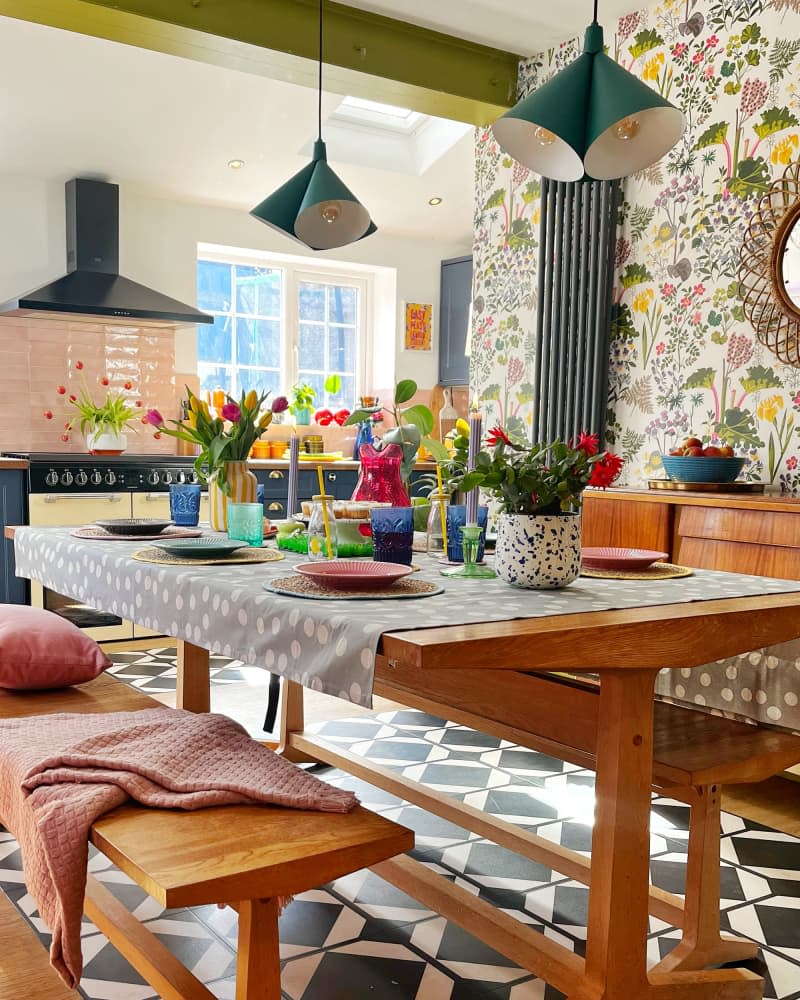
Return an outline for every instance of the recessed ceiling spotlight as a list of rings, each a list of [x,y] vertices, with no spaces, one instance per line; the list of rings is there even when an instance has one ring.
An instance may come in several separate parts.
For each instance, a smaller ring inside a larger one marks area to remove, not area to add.
[[[431,206],[437,206],[441,204],[443,200],[441,197],[433,197],[429,199],[428,204]]]
[[[241,159],[235,158],[228,161],[227,166],[234,170],[238,170],[244,167],[245,161]]]

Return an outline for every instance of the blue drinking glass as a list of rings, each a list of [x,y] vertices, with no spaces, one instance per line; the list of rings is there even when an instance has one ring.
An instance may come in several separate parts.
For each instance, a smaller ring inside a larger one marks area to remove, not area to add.
[[[199,519],[201,488],[199,484],[172,484],[169,491],[170,511],[170,516],[175,525],[191,527],[197,526]]]
[[[371,509],[371,524],[374,561],[391,562],[410,566],[412,561],[413,529],[413,507],[386,507]]]
[[[447,558],[452,562],[464,562],[461,533],[461,529],[466,525],[466,504],[455,505],[451,504],[447,511]],[[483,505],[478,507],[478,525],[483,529],[478,550],[477,561],[481,562],[484,558],[485,538],[488,519],[488,506]]]

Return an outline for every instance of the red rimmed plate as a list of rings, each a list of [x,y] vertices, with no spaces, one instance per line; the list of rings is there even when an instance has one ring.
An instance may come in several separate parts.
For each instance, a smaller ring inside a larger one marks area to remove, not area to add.
[[[582,563],[586,568],[606,570],[644,569],[654,563],[668,558],[668,553],[662,551],[617,547],[586,547],[581,550]]]
[[[312,580],[321,588],[360,591],[368,591],[388,588],[396,581],[413,572],[411,567],[393,563],[343,559],[338,560],[302,563],[296,567],[297,572]]]

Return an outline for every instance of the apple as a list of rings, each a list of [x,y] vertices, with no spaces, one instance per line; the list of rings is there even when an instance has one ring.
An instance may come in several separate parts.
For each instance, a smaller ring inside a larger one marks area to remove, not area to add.
[[[703,452],[703,448],[699,446],[691,446],[685,449],[684,454],[687,456],[702,457],[704,453]]]
[[[684,449],[681,447],[672,448],[669,452],[669,456],[682,457],[684,454]]]
[[[684,444],[684,448],[698,447],[702,448],[703,444],[701,439],[692,436],[685,439]]]
[[[706,446],[702,451],[703,457],[721,457],[722,453],[720,448],[715,446]]]
[[[728,445],[720,447],[719,452],[722,457],[735,457],[734,450],[731,446]]]

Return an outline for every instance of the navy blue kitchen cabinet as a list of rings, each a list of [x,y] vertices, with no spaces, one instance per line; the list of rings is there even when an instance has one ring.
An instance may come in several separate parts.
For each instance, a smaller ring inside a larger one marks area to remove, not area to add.
[[[264,504],[266,516],[278,520],[285,518],[292,512],[287,512],[286,507],[288,496],[288,469],[254,469],[257,478],[264,488]],[[355,488],[358,474],[355,469],[324,469],[323,474],[326,492],[338,499],[350,499]],[[300,468],[298,480],[298,497],[299,501],[308,500],[320,492],[316,467],[312,465],[308,468]]]
[[[439,334],[439,383],[443,386],[462,386],[469,384],[469,359],[465,354],[472,297],[472,278],[473,264],[471,255],[442,261],[441,268]]]
[[[25,508],[25,470],[19,469],[0,470],[0,518],[3,534],[5,526],[26,524]],[[0,558],[0,603],[27,604],[27,581],[15,576],[14,542],[3,537]]]

